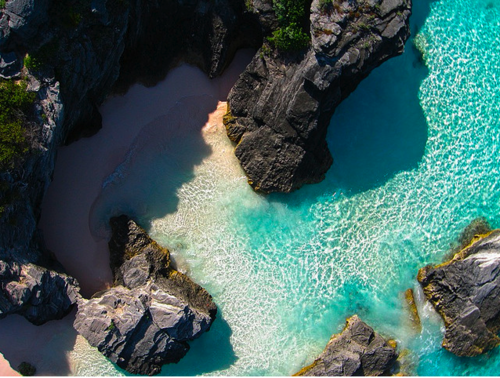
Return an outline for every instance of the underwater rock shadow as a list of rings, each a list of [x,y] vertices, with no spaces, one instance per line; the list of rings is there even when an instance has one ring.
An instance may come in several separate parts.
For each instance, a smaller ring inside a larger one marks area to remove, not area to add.
[[[93,204],[90,213],[90,228],[94,236],[107,238],[109,231],[108,221],[111,217],[126,214],[140,223],[145,223],[151,220],[161,218],[176,211],[179,201],[177,192],[180,187],[194,178],[194,167],[211,153],[211,147],[207,145],[202,136],[202,128],[208,120],[208,115],[217,108],[217,99],[207,95],[201,96],[190,96],[180,100],[163,116],[157,118],[144,127],[135,139],[124,160],[105,180],[100,194]]]
[[[229,368],[237,359],[230,341],[232,332],[230,326],[223,317],[220,308],[218,308],[217,316],[209,331],[190,343],[190,349],[184,358],[176,364],[164,365],[161,375],[178,376],[191,376],[223,370]]]

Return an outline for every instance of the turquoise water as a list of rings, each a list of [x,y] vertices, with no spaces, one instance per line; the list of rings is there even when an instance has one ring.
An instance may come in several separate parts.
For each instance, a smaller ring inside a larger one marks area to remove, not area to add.
[[[188,137],[180,132],[168,141],[157,137],[155,125],[135,142],[126,159],[109,178],[94,206],[91,225],[98,234],[110,209],[131,211],[159,242],[169,247],[180,268],[211,292],[220,311],[211,331],[192,343],[191,351],[179,364],[163,367],[164,375],[214,374],[219,375],[290,375],[311,362],[323,349],[332,333],[341,331],[346,317],[356,314],[386,336],[397,339],[402,349],[407,348],[413,375],[496,375],[500,370],[500,358],[498,349],[474,359],[457,358],[441,348],[443,325],[430,306],[424,302],[415,277],[420,266],[441,261],[464,227],[478,216],[485,216],[494,227],[500,227],[500,0],[448,0],[416,1],[412,23],[413,38],[402,56],[392,59],[373,72],[335,112],[327,139],[335,160],[324,182],[287,195],[260,196],[251,191],[231,152],[232,146],[220,133],[205,134],[184,146],[176,142]],[[197,125],[205,123],[207,111],[216,107],[210,99],[189,97],[180,102],[162,122],[180,119],[190,113]],[[416,290],[423,327],[422,333],[416,335],[409,325],[401,294],[409,287]],[[110,363],[100,360],[109,375]]]

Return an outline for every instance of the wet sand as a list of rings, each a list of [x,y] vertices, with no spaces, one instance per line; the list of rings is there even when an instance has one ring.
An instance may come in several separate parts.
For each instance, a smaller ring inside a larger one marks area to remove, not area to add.
[[[7,360],[5,360],[5,359],[1,353],[0,354],[0,376],[20,376],[20,375],[17,371],[13,370],[11,366]]]

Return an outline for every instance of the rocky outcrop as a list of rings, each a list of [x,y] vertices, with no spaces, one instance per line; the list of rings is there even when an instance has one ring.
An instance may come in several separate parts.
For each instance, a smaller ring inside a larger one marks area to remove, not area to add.
[[[9,314],[20,314],[34,324],[39,325],[54,319],[59,319],[68,314],[79,295],[77,283],[74,278],[70,277],[65,274],[29,263],[23,264],[13,261],[0,261],[0,319]]]
[[[244,1],[208,0],[170,1],[153,2],[146,0],[117,1],[67,0],[64,5],[54,0],[7,0],[4,9],[0,9],[0,78],[27,78],[28,90],[37,92],[37,99],[30,121],[30,151],[24,158],[23,163],[0,174],[0,260],[5,268],[0,273],[0,317],[10,313],[26,314],[24,310],[32,307],[31,292],[42,303],[48,303],[48,295],[59,289],[62,300],[51,303],[54,316],[58,317],[67,311],[67,303],[74,302],[74,292],[78,290],[75,282],[62,273],[62,267],[52,268],[53,259],[45,249],[42,235],[37,229],[41,200],[51,180],[58,146],[94,133],[102,126],[98,107],[116,84],[120,75],[119,86],[121,90],[138,80],[151,84],[163,78],[166,71],[181,59],[198,65],[212,76],[221,73],[237,48],[244,46],[259,46],[261,36],[255,16],[245,10]],[[12,288],[28,282],[39,282],[43,275],[43,290],[38,290],[40,283],[34,283],[17,296],[10,292]],[[32,281],[26,276],[27,272],[36,272]],[[28,318],[38,323],[33,316]]]
[[[325,140],[328,124],[335,109],[373,69],[391,57],[400,54],[409,35],[409,18],[411,11],[411,0],[378,0],[334,1],[328,6],[325,1],[315,0],[311,4],[310,23],[311,44],[309,48],[296,53],[281,54],[261,48],[233,88],[228,99],[228,112],[225,122],[229,138],[237,144],[235,152],[253,188],[264,193],[275,192],[290,192],[306,184],[321,181],[333,161]],[[269,5],[270,1],[253,2],[263,25],[272,28]]]
[[[443,343],[444,348],[459,356],[476,356],[489,350],[500,344],[500,339],[497,335],[500,330],[500,230],[495,230],[483,235],[476,235],[470,244],[460,251],[449,261],[437,266],[428,266],[420,269],[417,277],[427,298],[437,310],[444,320],[446,328]]]
[[[163,364],[178,362],[187,352],[189,348],[187,342],[198,337],[204,332],[208,331],[216,315],[217,309],[210,296],[203,288],[193,282],[186,276],[172,268],[168,250],[161,247],[148,236],[146,232],[126,216],[111,218],[112,237],[109,243],[114,281],[114,287],[96,294],[89,300],[80,300],[74,326],[78,332],[82,335],[105,356],[122,368],[134,374],[150,375],[159,373]]]
[[[317,359],[310,365],[300,370],[295,376],[356,376],[360,375],[371,376],[388,375],[398,356],[396,349],[395,341],[387,341],[370,327],[356,316],[356,315],[346,320],[346,326],[341,334],[333,335],[325,349]]]

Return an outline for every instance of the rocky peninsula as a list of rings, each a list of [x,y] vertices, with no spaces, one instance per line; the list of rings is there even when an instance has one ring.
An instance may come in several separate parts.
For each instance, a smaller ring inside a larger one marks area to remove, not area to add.
[[[297,52],[281,52],[265,43],[232,89],[228,99],[228,114],[225,121],[229,138],[237,144],[235,152],[253,188],[264,193],[293,191],[305,184],[320,182],[333,161],[325,139],[328,126],[335,109],[373,69],[388,59],[402,53],[409,34],[409,17],[411,13],[411,0],[400,0],[326,1],[314,0],[311,5],[309,19],[311,44]],[[270,34],[275,27],[270,2],[257,0],[253,3],[265,36]]]
[[[209,329],[216,316],[217,309],[209,294],[183,274],[175,270],[171,265],[169,251],[159,245],[149,237],[145,231],[129,218],[124,215],[111,219],[112,237],[109,243],[114,283],[112,288],[95,294],[90,300],[80,299],[74,327],[82,335],[105,356],[122,368],[133,374],[149,375],[158,374],[164,364],[177,362],[190,350],[187,342],[196,338]]]
[[[436,266],[426,266],[420,270],[417,277],[427,298],[433,305],[444,320],[446,329],[442,347],[459,356],[475,356],[483,353],[499,345],[500,339],[497,335],[500,330],[500,230],[495,230],[482,234],[476,234],[468,245],[455,254],[451,260]],[[470,234],[470,230],[465,231]]]
[[[324,350],[316,360],[310,365],[305,367],[295,374],[295,376],[372,376],[389,375],[390,371],[398,357],[396,350],[396,343],[391,340],[387,341],[359,318],[357,314],[347,319],[345,329],[339,334],[333,335]]]

